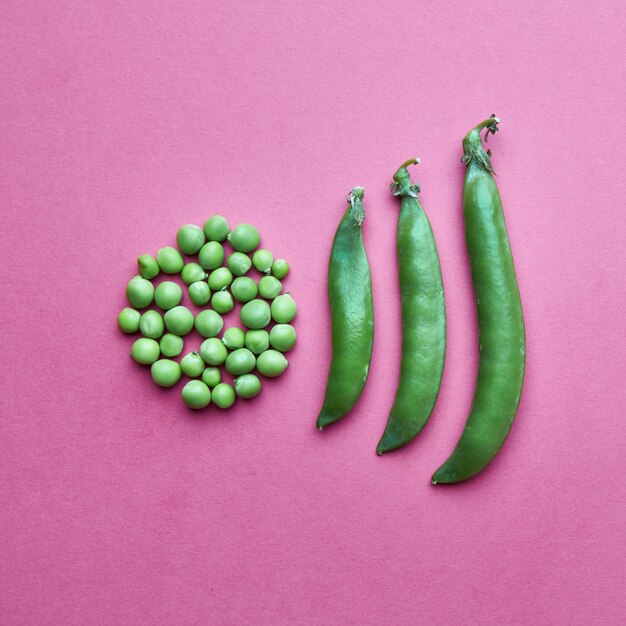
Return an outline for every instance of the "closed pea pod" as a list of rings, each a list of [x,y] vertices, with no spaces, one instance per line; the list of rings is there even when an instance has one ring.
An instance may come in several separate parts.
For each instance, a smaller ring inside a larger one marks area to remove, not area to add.
[[[521,395],[525,366],[525,334],[522,306],[499,192],[494,179],[490,156],[483,148],[480,132],[486,128],[486,135],[496,133],[498,119],[494,115],[473,128],[463,140],[464,155],[463,159],[467,167],[463,192],[463,205],[467,247],[476,300],[479,331],[479,364],[474,398],[465,428],[451,457],[434,473],[432,484],[461,482],[475,475],[491,462],[505,441],[516,414]]]
[[[397,227],[397,250],[402,316],[402,354],[399,381],[394,401],[385,430],[377,448],[378,455],[395,449],[411,441],[422,429],[431,415],[439,392],[444,364],[446,340],[446,318],[444,294],[438,253],[430,223],[419,201],[419,186],[412,184],[407,167],[420,162],[417,158],[402,164],[395,174],[391,188],[394,195],[401,197],[401,207]]]
[[[362,224],[365,218],[363,203],[363,188],[355,187],[348,198],[349,206],[336,231],[330,258],[328,274],[328,289],[331,312],[333,357],[331,361],[323,406],[317,420],[317,427],[321,429],[345,416],[354,406],[361,395],[367,379],[373,346],[374,319],[370,269],[362,238]],[[278,323],[288,323],[290,319],[285,320],[274,318]],[[280,298],[289,296],[280,296],[273,301],[272,308]]]

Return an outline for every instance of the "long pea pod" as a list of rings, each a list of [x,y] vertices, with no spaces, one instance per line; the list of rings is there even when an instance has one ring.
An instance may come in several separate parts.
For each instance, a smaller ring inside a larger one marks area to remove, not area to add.
[[[349,206],[336,231],[330,258],[328,274],[328,290],[331,313],[333,354],[329,371],[324,402],[317,420],[317,427],[321,429],[345,416],[354,406],[361,395],[367,379],[372,354],[374,323],[370,268],[362,240],[362,224],[365,218],[363,203],[364,189],[356,186],[348,197]]]
[[[397,252],[402,314],[402,355],[399,381],[394,402],[383,434],[377,448],[378,455],[397,448],[411,441],[422,429],[431,415],[439,392],[444,364],[446,340],[446,312],[439,256],[430,223],[419,201],[419,185],[412,183],[407,167],[419,163],[419,159],[412,159],[402,164],[394,175],[391,189],[393,194],[401,197],[401,207],[397,227]]]
[[[480,131],[486,129],[485,138],[497,130],[498,118],[492,116],[468,132],[463,141],[464,155],[463,160],[467,166],[463,194],[463,204],[466,232],[466,240],[476,300],[479,331],[479,365],[473,402],[465,428],[451,456],[435,473],[432,479],[433,484],[461,482],[477,474],[493,460],[508,435],[520,401],[525,368],[525,332],[521,301],[499,192],[494,179],[490,156],[483,148]]]

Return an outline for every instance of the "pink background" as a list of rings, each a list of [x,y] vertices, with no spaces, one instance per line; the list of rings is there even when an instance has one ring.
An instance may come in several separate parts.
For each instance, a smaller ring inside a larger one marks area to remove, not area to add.
[[[0,612],[2,624],[617,624],[624,615],[624,496],[625,174],[623,2],[472,2],[251,2],[48,2],[2,2],[0,150],[3,246],[0,496]],[[292,263],[288,284],[299,304],[298,344],[285,377],[268,384],[262,396],[229,412],[193,414],[182,406],[178,392],[155,389],[148,372],[127,358],[131,340],[117,332],[115,320],[137,255],[171,243],[181,223],[200,223],[214,211],[259,226],[266,246]],[[430,475],[452,450],[466,417],[474,385],[477,336],[460,205],[463,170],[459,141],[468,129],[494,111],[504,120],[491,144],[520,282],[529,337],[527,379],[517,422],[500,456],[481,476],[458,487],[431,487]],[[400,330],[394,242],[397,203],[387,188],[397,164],[416,154],[424,160],[414,171],[439,244],[448,308],[449,342],[441,396],[431,422],[415,443],[381,459],[373,453],[393,398],[398,369]],[[365,241],[372,265],[376,315],[375,349],[369,384],[355,413],[323,434],[314,429],[330,354],[325,272],[331,239],[350,187],[366,186]]]

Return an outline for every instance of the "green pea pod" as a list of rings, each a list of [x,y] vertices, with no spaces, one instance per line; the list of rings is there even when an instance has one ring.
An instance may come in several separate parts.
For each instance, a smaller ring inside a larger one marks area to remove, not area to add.
[[[412,159],[401,165],[395,174],[391,189],[393,194],[402,198],[397,228],[397,255],[402,308],[402,354],[399,383],[385,430],[377,448],[378,455],[398,448],[414,439],[424,426],[432,413],[439,392],[444,365],[446,341],[446,312],[439,256],[430,223],[419,201],[419,185],[413,185],[406,167],[419,163],[419,159]]]
[[[433,484],[461,482],[477,474],[493,460],[508,435],[520,401],[525,367],[525,330],[520,296],[502,208],[501,198],[494,179],[490,156],[483,148],[480,131],[486,128],[485,138],[497,131],[498,118],[492,116],[471,130],[463,140],[464,155],[463,160],[467,166],[463,195],[463,204],[466,232],[466,240],[476,300],[479,331],[479,366],[473,402],[465,428],[452,455],[435,473],[432,479]]]
[[[362,224],[365,218],[363,203],[364,189],[356,186],[349,195],[349,206],[336,232],[330,258],[328,276],[328,289],[331,314],[333,355],[329,371],[324,402],[317,420],[317,427],[321,429],[345,416],[356,404],[366,383],[372,354],[374,323],[370,268],[362,240]]]

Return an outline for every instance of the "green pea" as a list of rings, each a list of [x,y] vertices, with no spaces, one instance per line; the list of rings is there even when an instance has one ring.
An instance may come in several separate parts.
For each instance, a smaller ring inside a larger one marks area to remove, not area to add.
[[[269,348],[269,336],[267,330],[250,330],[246,332],[245,339],[245,346],[257,356]]]
[[[229,257],[226,264],[234,276],[242,276],[248,272],[252,266],[252,262],[249,256],[241,252],[233,252]]]
[[[222,215],[214,215],[205,222],[204,226],[204,230],[207,240],[220,242],[225,240],[229,233],[229,228],[227,220]]]
[[[182,296],[182,289],[177,283],[170,281],[164,281],[157,286],[155,290],[154,300],[158,307],[164,310],[168,310],[176,306],[181,302]]]
[[[137,261],[139,274],[146,279],[151,279],[156,277],[159,273],[160,269],[156,260],[152,255],[148,254],[143,254],[138,257]]]
[[[267,273],[270,271],[273,261],[273,255],[270,250],[264,249],[259,249],[254,252],[252,259],[253,265],[259,272],[263,273]]]
[[[198,252],[205,242],[205,235],[203,230],[197,226],[188,224],[183,226],[178,230],[177,237],[177,242],[178,246],[183,253],[189,255],[193,255]]]
[[[259,378],[253,374],[245,374],[240,376],[234,380],[234,385],[236,393],[238,396],[244,399],[249,399],[259,394],[262,386]]]
[[[237,277],[233,282],[231,286],[231,291],[234,297],[240,302],[245,303],[256,298],[258,291],[256,283],[251,277]]]
[[[241,328],[235,327],[231,327],[225,331],[223,336],[222,341],[227,348],[231,350],[235,350],[243,347],[245,340],[245,332]]]
[[[211,392],[207,385],[198,380],[191,380],[182,388],[181,396],[186,406],[192,409],[202,409],[209,405],[211,401]]]
[[[211,302],[213,309],[217,312],[221,314],[225,314],[231,311],[234,307],[234,302],[231,293],[225,290],[221,290],[214,293]]]
[[[282,289],[282,283],[278,279],[273,276],[263,276],[259,281],[258,287],[259,293],[263,298],[269,299],[273,299],[281,293]]]
[[[137,332],[139,329],[139,325],[141,314],[136,310],[127,306],[118,314],[118,325],[121,331],[127,334],[131,334]]]
[[[279,376],[284,372],[288,365],[288,362],[282,353],[271,349],[264,352],[258,356],[256,366],[259,372],[263,375],[270,378]]]
[[[245,374],[253,370],[256,362],[256,359],[253,353],[249,349],[243,348],[235,350],[228,355],[225,362],[226,370],[234,376]]]
[[[208,284],[210,288],[214,291],[218,291],[223,288],[229,286],[232,282],[233,276],[229,269],[224,267],[220,267],[211,272],[208,279]]]
[[[210,365],[217,366],[223,364],[227,357],[227,350],[223,343],[218,338],[208,338],[200,345],[200,353],[205,362]]]
[[[232,386],[226,383],[219,383],[213,390],[212,396],[215,405],[222,409],[230,408],[234,403],[236,398],[234,390]]]
[[[272,265],[272,274],[277,278],[281,280],[286,277],[289,272],[289,266],[287,262],[283,259],[277,259]]]
[[[174,386],[180,379],[182,374],[180,365],[175,361],[167,359],[159,359],[152,364],[151,369],[152,380],[159,386],[168,388]]]
[[[295,318],[297,311],[297,305],[288,292],[287,294],[277,296],[273,301],[271,305],[271,317],[278,323],[289,323]]]
[[[216,241],[210,241],[201,248],[198,258],[199,263],[205,270],[212,270],[221,266],[224,260],[225,255],[223,246]]]
[[[257,248],[260,242],[260,235],[258,230],[253,226],[249,224],[239,224],[229,234],[228,239],[235,250],[242,252],[250,252],[256,248]]]
[[[221,382],[221,372],[219,367],[206,367],[202,373],[201,377],[203,382],[211,389]]]
[[[149,310],[144,313],[141,317],[139,327],[142,334],[146,337],[154,339],[157,339],[163,335],[164,331],[164,322],[162,316],[157,311]]]
[[[178,336],[170,333],[166,333],[161,338],[159,343],[161,354],[166,357],[172,357],[180,355],[184,346],[184,340]]]
[[[157,263],[163,272],[169,274],[176,274],[180,272],[184,265],[184,261],[179,251],[169,245],[159,250],[157,254]]]
[[[274,349],[282,352],[286,352],[292,349],[296,342],[297,336],[294,327],[289,324],[276,324],[271,330],[269,336],[269,342]]]
[[[194,317],[192,312],[185,306],[177,306],[165,312],[164,318],[165,325],[170,332],[180,336],[183,336],[191,332],[194,326]]]
[[[154,295],[154,286],[150,281],[138,276],[136,276],[130,280],[126,288],[126,295],[128,300],[133,307],[140,309],[148,307],[152,303]]]
[[[134,342],[131,348],[131,356],[137,363],[150,365],[156,361],[159,357],[160,352],[159,345],[154,339],[142,337]]]
[[[224,323],[222,318],[216,311],[210,310],[203,310],[196,316],[195,323],[195,327],[198,333],[203,337],[216,337],[222,330]]]
[[[271,319],[270,306],[263,300],[255,299],[243,305],[240,311],[240,318],[243,325],[250,329],[259,329],[263,328],[269,324]]]
[[[189,285],[195,282],[201,281],[207,278],[207,274],[201,266],[197,263],[187,263],[183,268],[181,273],[181,277],[184,282]]]
[[[205,364],[202,358],[198,352],[194,351],[189,353],[182,358],[180,362],[180,367],[183,373],[192,378],[200,377],[205,368]]]
[[[209,301],[211,296],[211,292],[208,284],[204,281],[199,281],[193,283],[189,285],[188,290],[189,296],[191,301],[197,306],[203,306]]]

